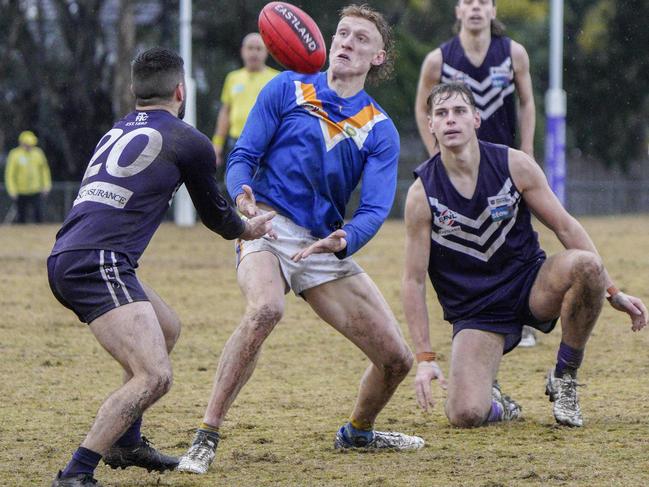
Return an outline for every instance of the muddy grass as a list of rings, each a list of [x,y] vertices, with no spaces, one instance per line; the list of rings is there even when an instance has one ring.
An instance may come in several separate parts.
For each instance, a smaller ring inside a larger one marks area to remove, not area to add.
[[[543,337],[538,348],[511,352],[502,363],[500,380],[504,390],[523,404],[524,422],[465,431],[449,428],[442,411],[443,392],[435,391],[440,403],[427,416],[415,407],[412,372],[378,420],[377,428],[420,434],[428,441],[425,449],[416,453],[342,454],[332,451],[333,434],[350,412],[366,361],[358,350],[320,321],[302,300],[289,295],[285,318],[267,341],[256,372],[235,403],[226,422],[215,464],[207,475],[149,474],[135,470],[115,471],[100,465],[95,476],[107,486],[264,486],[484,486],[608,485],[648,486],[649,404],[649,334],[631,334],[626,318],[606,305],[589,345],[580,377],[587,387],[580,389],[586,424],[581,430],[556,427],[544,391],[544,374],[553,363],[559,339],[558,331]],[[47,485],[83,438],[102,400],[120,384],[120,370],[72,313],[60,306],[50,294],[45,275],[45,262],[57,228],[53,226],[0,227],[0,372],[0,486]],[[184,229],[163,225],[142,260],[139,273],[181,316],[184,328],[173,356],[175,382],[171,392],[145,415],[143,431],[155,445],[170,453],[181,454],[189,444],[194,428],[200,423],[221,348],[238,321],[244,305],[235,280],[233,247],[202,228]],[[649,216],[583,219],[619,286],[649,300]],[[404,228],[402,222],[390,222],[356,259],[375,280],[406,330],[399,298]],[[445,370],[448,364],[450,327],[440,319],[441,313],[429,289],[433,339]],[[543,244],[550,253],[561,248],[553,237],[542,231]]]

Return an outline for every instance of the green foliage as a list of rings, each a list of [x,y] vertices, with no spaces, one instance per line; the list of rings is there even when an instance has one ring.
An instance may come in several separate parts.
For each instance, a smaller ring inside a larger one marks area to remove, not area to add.
[[[82,173],[96,142],[118,115],[112,112],[111,99],[116,22],[106,14],[117,0],[27,2],[0,0],[0,154],[14,145],[18,132],[26,128],[37,130],[52,162],[55,179],[74,179]],[[565,3],[565,17],[564,82],[568,97],[568,145],[612,164],[623,165],[646,150],[649,107],[646,84],[649,79],[649,62],[645,52],[649,36],[643,20],[649,17],[649,3],[645,0],[573,0]],[[367,88],[392,117],[405,138],[416,137],[413,106],[421,61],[429,52],[451,36],[457,0],[375,0],[371,5],[384,12],[394,27],[398,54],[393,80]],[[197,88],[197,127],[207,135],[213,132],[225,73],[240,66],[239,49],[242,36],[257,29],[257,14],[266,1],[193,0],[193,62]],[[543,96],[547,86],[549,1],[543,0],[497,0],[498,16],[507,26],[507,34],[525,46],[529,54],[537,109],[537,154],[543,153]],[[137,45],[140,50],[156,44],[178,48],[178,0],[132,0],[138,13]],[[339,10],[350,2],[343,0],[294,2],[316,18],[327,42],[335,30]]]

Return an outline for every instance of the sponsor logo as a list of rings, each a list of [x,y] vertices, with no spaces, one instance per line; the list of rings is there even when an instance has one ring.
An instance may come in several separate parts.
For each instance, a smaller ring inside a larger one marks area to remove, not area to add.
[[[488,203],[490,210],[492,221],[496,222],[508,219],[512,217],[514,213],[514,200],[510,194],[506,194],[502,195],[499,195],[488,197]]]
[[[134,122],[129,122],[125,123],[125,126],[138,126],[147,125],[149,116],[146,112],[139,112],[136,117]]]
[[[319,113],[323,112],[322,108],[319,107],[313,104],[306,102],[301,105],[304,109],[310,112],[318,114]]]
[[[510,71],[509,67],[503,67],[500,66],[496,67],[491,67],[490,70],[491,83],[492,87],[497,88],[504,88],[508,86],[510,81]]]
[[[95,202],[105,204],[120,209],[125,207],[133,193],[132,191],[117,185],[101,181],[97,181],[85,185],[80,188],[78,195],[73,204],[75,206],[84,202]]]
[[[444,236],[461,230],[460,226],[456,225],[456,221],[457,216],[452,210],[448,209],[443,209],[441,212],[434,208],[434,223],[440,228],[439,235]]]
[[[314,38],[313,34],[305,27],[295,13],[285,5],[279,4],[273,8],[280,14],[280,16],[287,24],[291,26],[296,33],[300,38],[305,48],[309,53],[313,53],[318,49],[318,45]]]

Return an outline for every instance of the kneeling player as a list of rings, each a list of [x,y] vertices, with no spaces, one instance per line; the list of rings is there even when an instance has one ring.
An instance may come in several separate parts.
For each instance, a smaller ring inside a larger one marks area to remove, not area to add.
[[[416,169],[417,179],[409,190],[406,207],[406,260],[403,284],[404,309],[417,353],[418,365],[415,385],[418,403],[425,409],[432,404],[430,383],[435,379],[446,382],[431,350],[425,301],[425,278],[427,270],[444,312],[444,318],[454,325],[446,413],[453,426],[474,427],[485,423],[515,419],[520,416],[520,406],[500,391],[496,378],[502,356],[520,342],[522,325],[530,325],[547,334],[561,317],[562,339],[555,368],[547,375],[546,393],[554,403],[553,412],[558,423],[580,427],[583,423],[577,395],[577,374],[587,341],[599,315],[605,294],[613,307],[630,315],[634,332],[647,324],[647,309],[640,299],[622,293],[614,286],[591,240],[580,223],[565,211],[550,189],[543,173],[534,161],[521,151],[477,140],[476,131],[481,122],[472,94],[462,83],[435,86],[428,100],[430,129],[440,143],[441,152]],[[540,247],[531,223],[530,211],[557,235],[566,250],[548,258]]]
[[[47,265],[50,286],[57,299],[86,323],[101,345],[115,358],[125,371],[124,384],[109,396],[99,410],[92,428],[65,468],[52,483],[52,487],[96,485],[93,475],[101,456],[113,468],[134,466],[160,471],[176,468],[178,460],[157,452],[140,433],[143,412],[170,389],[172,377],[169,355],[180,333],[180,320],[154,291],[139,281],[135,273],[138,260],[167,211],[168,203],[181,183],[185,183],[205,225],[225,238],[257,239],[269,231],[272,212],[243,222],[218,192],[214,176],[215,156],[209,139],[182,121],[185,95],[183,61],[176,53],[155,47],[139,55],[132,63],[132,86],[136,99],[136,110],[117,123],[100,141],[88,166],[77,198],[60,231]]]

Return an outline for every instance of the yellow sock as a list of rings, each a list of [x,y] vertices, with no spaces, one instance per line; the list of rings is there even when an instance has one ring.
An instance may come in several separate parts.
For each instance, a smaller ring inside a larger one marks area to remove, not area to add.
[[[373,425],[371,422],[367,421],[362,421],[351,418],[350,422],[353,427],[358,430],[370,431],[373,429]]]
[[[219,428],[217,427],[215,427],[203,422],[204,423],[201,423],[200,429],[203,430],[213,433],[217,433],[219,432]]]

